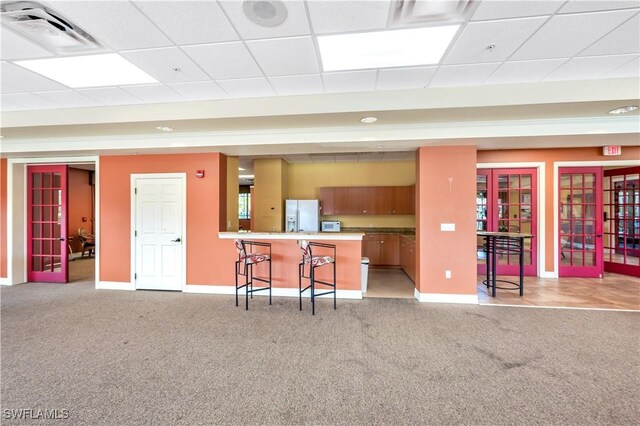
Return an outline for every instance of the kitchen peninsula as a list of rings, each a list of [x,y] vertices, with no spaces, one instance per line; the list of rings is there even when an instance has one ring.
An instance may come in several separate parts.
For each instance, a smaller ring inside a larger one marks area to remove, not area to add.
[[[219,238],[232,240],[239,239],[271,243],[272,262],[272,279],[274,291],[274,296],[281,295],[297,296],[298,286],[298,268],[301,258],[301,251],[298,244],[298,240],[317,241],[336,245],[337,298],[344,298],[361,299],[361,257],[363,233],[356,232],[350,233],[319,233],[305,232],[295,233],[273,232],[219,232]],[[228,266],[232,269],[233,265]]]

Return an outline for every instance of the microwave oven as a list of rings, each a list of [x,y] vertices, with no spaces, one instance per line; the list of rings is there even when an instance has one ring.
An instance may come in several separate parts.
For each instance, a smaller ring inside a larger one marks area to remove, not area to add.
[[[321,224],[321,231],[324,232],[340,232],[341,228],[341,226],[340,221],[322,221]]]

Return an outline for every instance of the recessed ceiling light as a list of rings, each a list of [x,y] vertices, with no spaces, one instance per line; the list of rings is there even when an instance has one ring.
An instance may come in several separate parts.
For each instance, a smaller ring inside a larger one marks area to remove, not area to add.
[[[318,41],[324,71],[332,71],[407,66],[437,64],[448,47],[460,26],[456,25],[443,26],[350,34],[319,36]]]
[[[638,109],[638,106],[625,106],[619,108],[613,109],[608,112],[610,114],[618,115],[619,114],[624,114]]]
[[[171,132],[175,130],[171,127],[167,126],[156,126],[156,129],[165,132]]]
[[[367,116],[360,119],[360,121],[361,123],[368,124],[374,123],[378,121],[377,117],[369,116]]]
[[[158,81],[119,55],[114,53],[86,56],[64,57],[57,58],[15,61],[16,64],[70,87],[75,88],[157,83]]]

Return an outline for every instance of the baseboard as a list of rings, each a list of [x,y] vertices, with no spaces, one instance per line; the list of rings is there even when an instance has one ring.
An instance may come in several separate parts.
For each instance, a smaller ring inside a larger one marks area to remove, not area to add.
[[[426,303],[440,303],[463,304],[477,304],[479,303],[477,295],[469,294],[451,294],[429,293],[420,293],[416,288],[414,292],[414,296],[419,302]]]
[[[131,291],[135,290],[135,284],[130,282],[117,282],[105,281],[96,282],[95,289],[106,290],[124,290]]]
[[[235,295],[235,286],[196,285],[186,285],[183,292],[190,293],[210,294],[231,295]],[[274,288],[272,290],[272,297],[298,297],[298,288]],[[344,299],[350,299],[359,300],[363,298],[361,290],[338,290],[335,298]],[[268,296],[268,291],[254,293],[254,296]],[[302,295],[306,298],[310,297],[309,290]],[[327,295],[325,296],[318,296],[329,298],[333,295]],[[244,294],[242,288],[239,293]],[[322,292],[325,290],[321,289],[317,292]]]
[[[3,278],[0,277],[0,285],[8,286],[11,285],[7,277]]]
[[[539,275],[540,278],[558,278],[558,274],[556,272],[550,271],[543,271],[545,272],[541,272]]]

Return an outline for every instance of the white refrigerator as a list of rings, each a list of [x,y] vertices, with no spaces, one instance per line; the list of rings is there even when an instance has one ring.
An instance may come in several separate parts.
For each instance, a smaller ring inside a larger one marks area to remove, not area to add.
[[[319,200],[286,200],[285,205],[285,232],[319,232],[319,223],[320,209]]]

